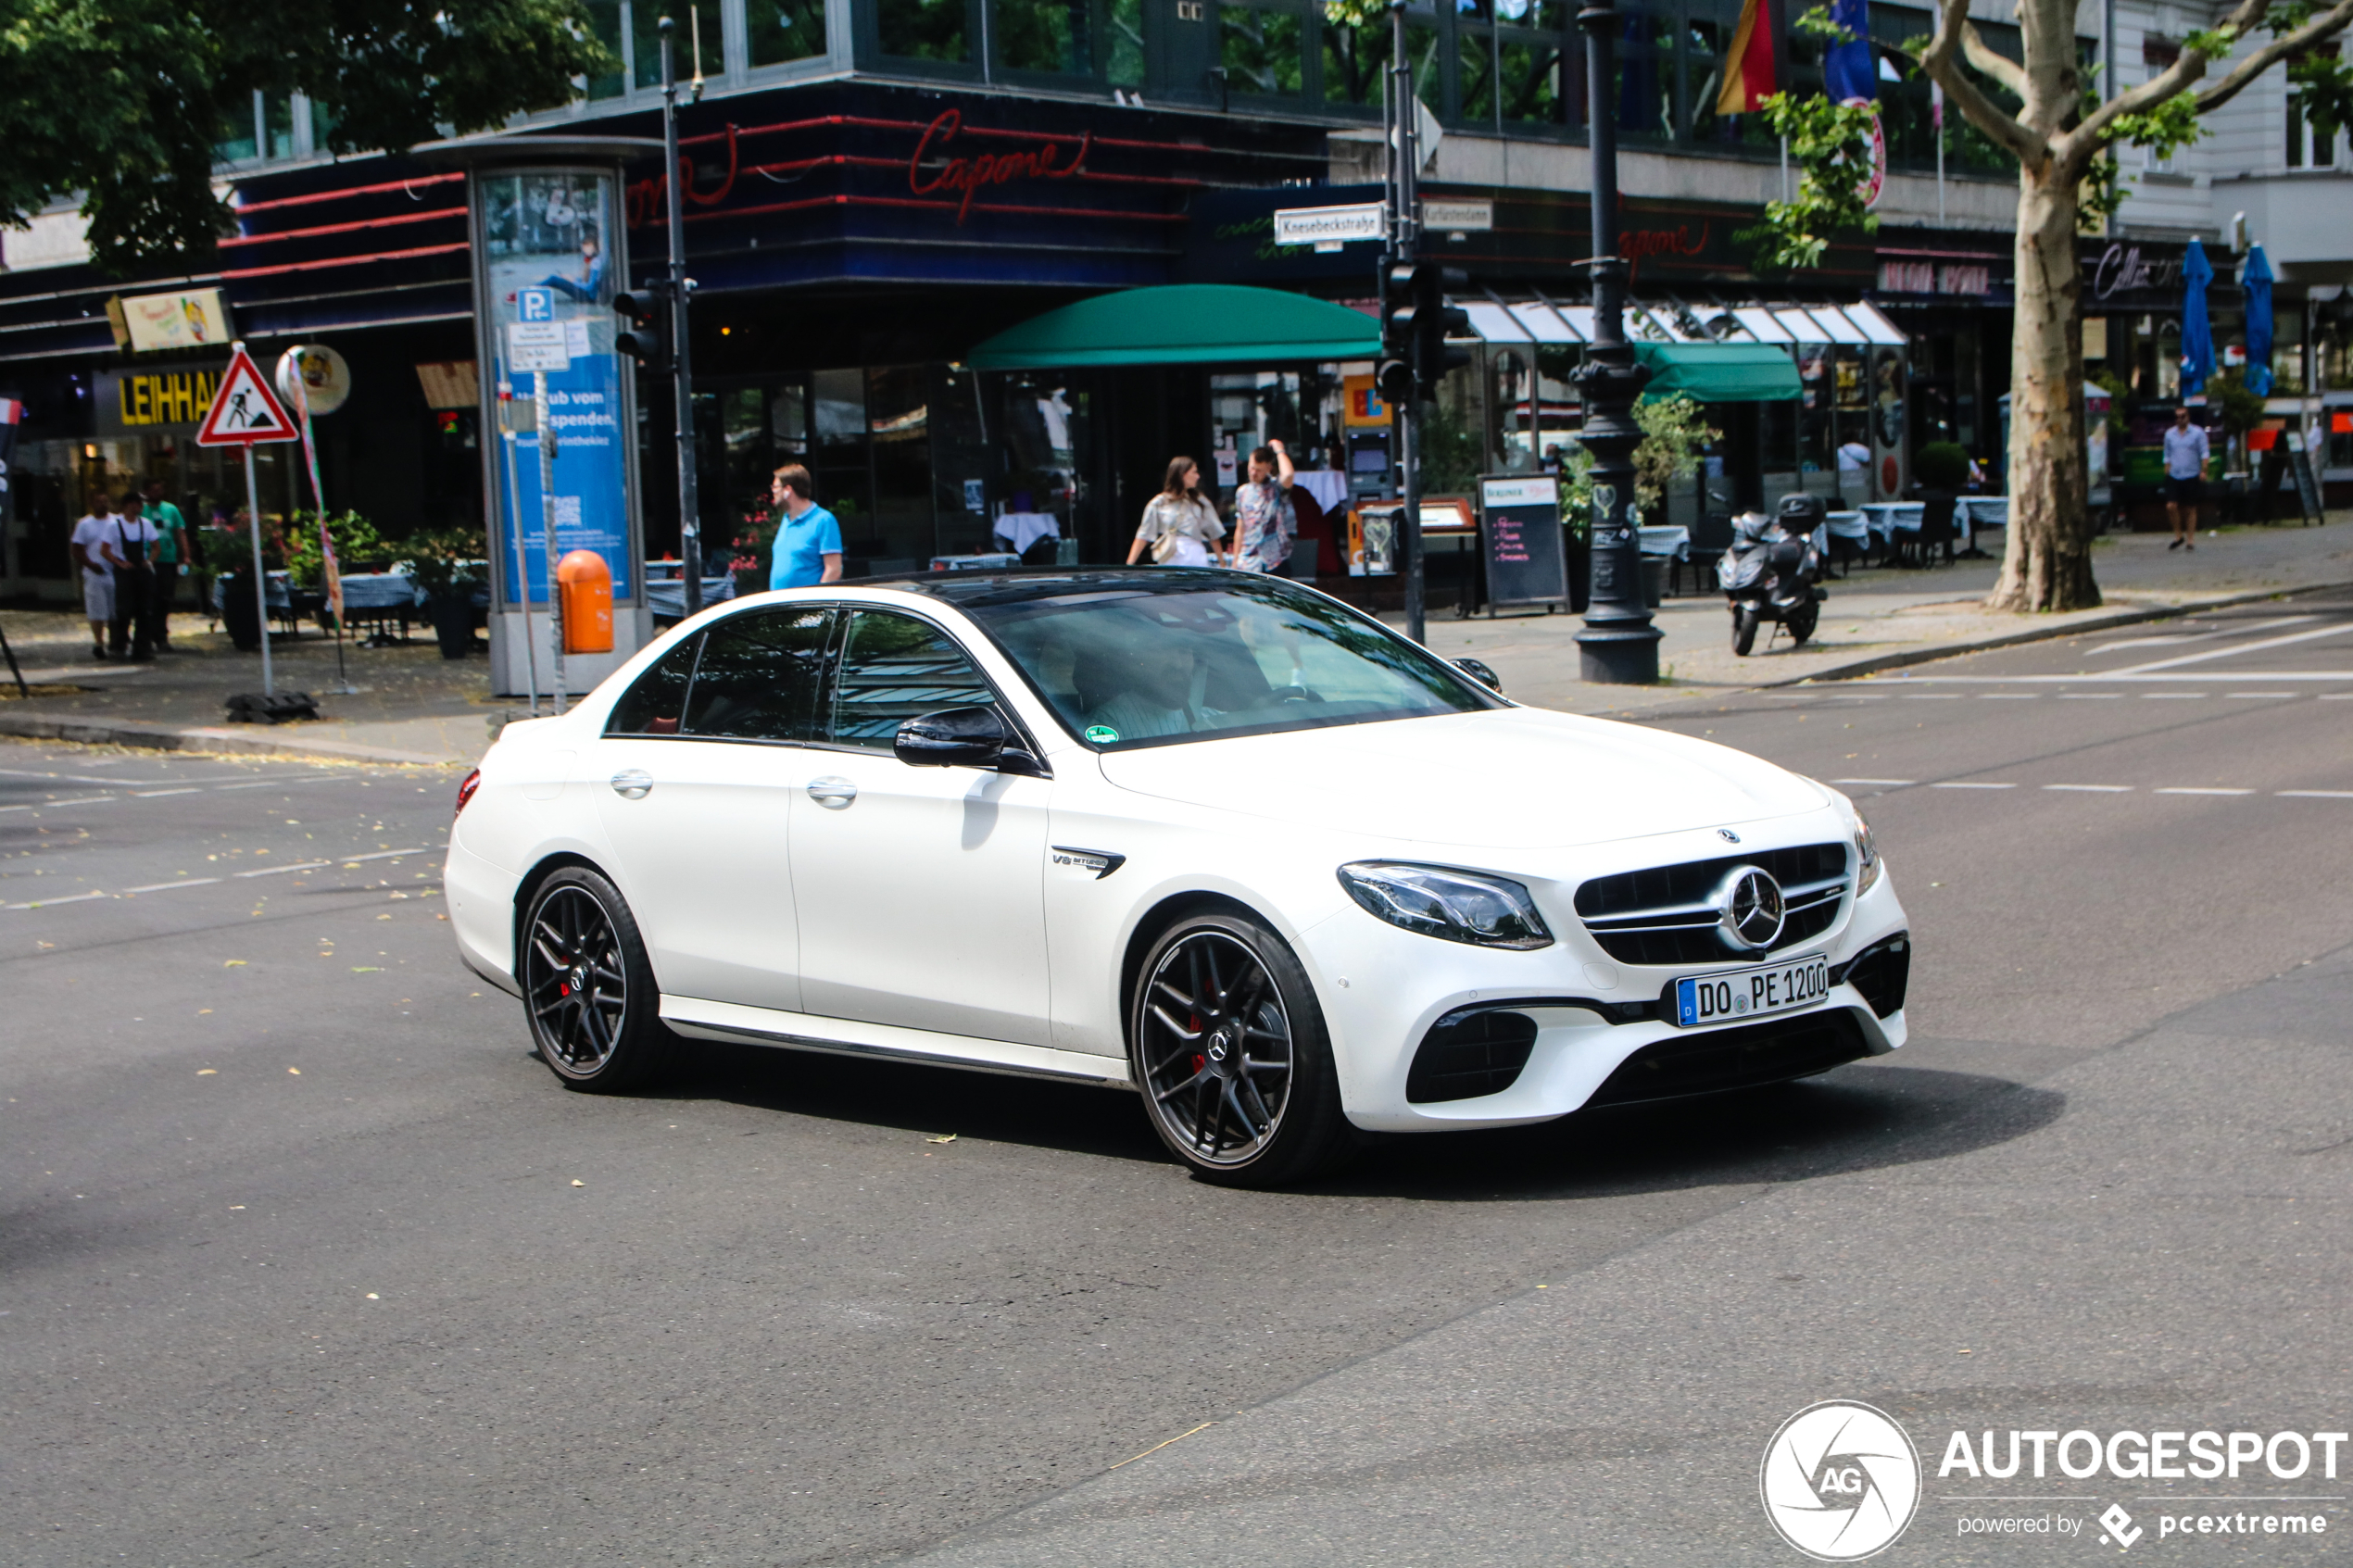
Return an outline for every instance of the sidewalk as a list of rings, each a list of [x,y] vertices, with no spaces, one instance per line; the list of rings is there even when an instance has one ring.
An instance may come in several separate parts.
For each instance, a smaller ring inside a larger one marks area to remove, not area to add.
[[[2094,566],[2108,602],[2103,608],[2067,616],[1995,616],[1978,608],[1995,577],[1996,561],[1967,561],[1922,571],[1872,571],[1831,582],[1818,638],[1801,652],[1781,642],[1743,660],[1730,653],[1729,614],[1719,594],[1686,592],[1658,611],[1663,682],[1655,687],[1586,686],[1578,679],[1577,617],[1525,614],[1458,621],[1444,603],[1428,619],[1428,645],[1442,655],[1487,660],[1516,700],[1571,712],[1619,715],[1668,711],[1751,687],[1849,675],[2016,640],[2052,636],[2276,593],[2353,583],[2353,514],[2339,513],[2330,528],[2267,527],[2205,535],[2197,552],[2168,551],[2163,535],[2124,535],[2100,542]],[[370,649],[346,644],[346,665],[356,694],[339,695],[333,645],[315,633],[272,643],[277,688],[317,696],[320,721],[282,726],[224,724],[225,697],[259,688],[259,661],[193,614],[173,618],[173,652],[144,666],[93,661],[84,622],[66,611],[6,610],[0,618],[33,692],[25,702],[0,678],[0,734],[201,750],[268,752],[376,762],[468,765],[487,747],[495,721],[524,713],[523,704],[490,696],[486,658],[444,661],[428,632],[400,648]]]
[[[1661,684],[1652,687],[1586,685],[1578,679],[1577,616],[1529,614],[1455,620],[1451,602],[1433,607],[1428,621],[1428,646],[1449,658],[1476,657],[1494,667],[1506,693],[1519,702],[1586,714],[1656,713],[1753,687],[1843,677],[2001,644],[2059,635],[2280,592],[2353,583],[2353,514],[2338,512],[2327,527],[2271,526],[2203,534],[2196,552],[2169,550],[2165,534],[2129,534],[2106,537],[2096,544],[2093,568],[2107,603],[2096,610],[2032,617],[1988,613],[1980,605],[1996,579],[1998,558],[1918,571],[1873,570],[1830,581],[1818,633],[1802,651],[1782,639],[1768,646],[1765,627],[1754,656],[1741,659],[1730,651],[1730,615],[1720,592],[1693,593],[1686,570],[1683,596],[1667,598],[1654,619],[1665,635],[1660,646]],[[2003,540],[1995,533],[1987,545],[1997,556]]]

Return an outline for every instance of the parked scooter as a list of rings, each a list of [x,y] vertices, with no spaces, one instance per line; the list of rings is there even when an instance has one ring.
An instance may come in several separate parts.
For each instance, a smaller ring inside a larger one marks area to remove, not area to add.
[[[1803,646],[1815,632],[1826,590],[1820,586],[1823,566],[1818,542],[1827,520],[1827,508],[1821,498],[1802,495],[1785,495],[1774,519],[1751,511],[1733,519],[1733,545],[1718,561],[1719,583],[1727,594],[1733,618],[1732,646],[1738,657],[1753,652],[1759,623],[1768,620],[1786,628],[1796,645]]]

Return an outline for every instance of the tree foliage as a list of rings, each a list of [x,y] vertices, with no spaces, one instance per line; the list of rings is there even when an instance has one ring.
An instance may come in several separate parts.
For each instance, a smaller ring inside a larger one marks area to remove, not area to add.
[[[165,258],[203,265],[230,220],[212,185],[216,144],[251,122],[252,94],[306,94],[319,109],[323,148],[338,155],[403,149],[446,135],[496,128],[516,113],[559,107],[575,94],[575,78],[612,69],[610,56],[594,42],[582,0],[446,0],[431,6],[404,0],[0,0],[0,143],[11,150],[0,166],[0,220],[19,225],[58,197],[82,193],[94,259],[112,270]]]

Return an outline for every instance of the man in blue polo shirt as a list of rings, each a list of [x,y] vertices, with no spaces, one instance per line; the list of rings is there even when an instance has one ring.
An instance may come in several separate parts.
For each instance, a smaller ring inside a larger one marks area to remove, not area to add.
[[[775,539],[770,582],[771,590],[839,582],[842,572],[842,541],[838,522],[831,512],[814,503],[810,471],[799,464],[788,464],[774,470],[771,490],[780,519]]]

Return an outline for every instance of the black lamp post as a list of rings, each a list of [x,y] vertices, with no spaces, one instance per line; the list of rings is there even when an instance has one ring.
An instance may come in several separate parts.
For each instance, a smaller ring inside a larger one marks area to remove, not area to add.
[[[1594,331],[1585,361],[1575,373],[1584,408],[1580,441],[1592,457],[1591,589],[1584,627],[1578,633],[1581,680],[1598,684],[1655,684],[1658,678],[1657,646],[1661,638],[1643,601],[1639,540],[1631,514],[1634,484],[1632,453],[1641,437],[1633,408],[1650,372],[1639,364],[1622,329],[1629,270],[1618,254],[1614,34],[1618,15],[1609,0],[1594,0],[1578,13],[1587,37],[1589,142],[1592,213],[1592,259]]]
[[[664,295],[672,316],[669,333],[675,408],[674,435],[680,509],[684,613],[690,618],[701,610],[703,578],[698,469],[694,425],[689,315],[693,282],[686,277],[683,219],[683,173],[680,163],[677,115],[679,89],[675,69],[673,20],[665,15],[658,22],[663,113],[667,237],[668,248]],[[699,100],[702,81],[698,65],[690,98]]]

